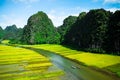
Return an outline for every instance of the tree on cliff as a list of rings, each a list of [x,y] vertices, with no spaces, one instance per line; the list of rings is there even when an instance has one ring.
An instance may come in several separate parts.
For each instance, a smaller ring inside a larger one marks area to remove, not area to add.
[[[4,30],[4,37],[3,38],[8,40],[13,39],[17,38],[16,37],[17,32],[17,28],[16,25],[10,25],[12,26],[7,26]]]
[[[77,18],[76,16],[71,16],[67,17],[65,20],[64,18],[63,25],[59,26],[57,29],[57,30],[60,34],[61,38],[60,39],[61,43],[64,39],[64,35],[65,35],[68,30],[69,32],[69,30],[74,23],[76,22]]]
[[[3,38],[4,32],[4,31],[0,25],[0,43]]]
[[[22,42],[29,44],[36,44],[51,43],[59,43],[59,33],[58,35],[57,31],[52,22],[44,12],[41,11],[31,16],[28,20],[27,24],[24,28],[23,31]]]
[[[101,51],[105,36],[107,30],[107,26],[109,19],[110,15],[111,17],[111,12],[107,11],[103,9],[94,9],[96,10],[92,9],[94,10],[90,10],[87,14],[83,13],[80,14],[76,22],[71,28],[65,36],[64,38],[65,38],[64,44],[65,43],[66,43],[74,45],[79,47],[80,48],[84,49],[88,49],[95,52],[99,52]]]
[[[106,35],[107,37],[105,42],[105,46],[104,44],[105,47],[105,50],[110,53],[114,53],[115,54],[120,55],[120,10],[117,10],[110,18],[108,26],[108,30]]]

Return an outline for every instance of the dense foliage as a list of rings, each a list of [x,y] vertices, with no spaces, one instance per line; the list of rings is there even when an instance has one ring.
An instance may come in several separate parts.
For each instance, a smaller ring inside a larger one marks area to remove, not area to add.
[[[17,29],[16,25],[11,25],[13,26],[7,26],[4,31],[4,39],[15,39],[16,37]]]
[[[0,26],[0,41],[5,40],[10,40],[10,43],[19,43],[22,35],[22,28],[17,28],[16,25],[10,25],[12,26],[8,26],[3,30]]]
[[[79,26],[79,22],[83,23],[81,22],[83,21],[79,21],[87,14],[84,12],[83,12],[81,13],[80,14],[77,19],[75,23],[70,26],[71,27],[70,30],[68,30],[64,36],[64,42],[63,40],[62,44],[73,45],[71,46],[75,45],[79,45],[78,42],[74,42],[77,41],[77,37],[80,37],[77,35],[79,32],[77,28],[80,27]],[[78,24],[78,27],[77,26]],[[75,39],[76,39],[76,40],[75,41]]]
[[[36,44],[51,43],[59,43],[59,33],[58,35],[57,31],[53,25],[52,21],[51,21],[45,13],[41,11],[42,12],[39,12],[33,15],[28,19],[28,23],[27,24],[24,28],[23,31],[22,42],[30,44]]]
[[[106,34],[107,37],[105,41],[105,45],[104,46],[106,51],[109,52],[114,52],[112,53],[120,55],[120,10],[118,11],[116,11],[110,18],[108,26],[108,30]]]
[[[60,34],[61,35],[60,39],[61,43],[64,39],[64,35],[65,35],[67,31],[70,31],[68,30],[72,27],[70,26],[75,23],[77,18],[76,16],[71,16],[67,17],[65,20],[64,18],[63,25],[59,26],[57,29],[57,30]]]
[[[15,38],[10,39],[10,43],[14,44],[15,43],[23,43],[20,41],[22,37],[23,29],[21,28],[17,28],[17,32],[16,33]]]
[[[83,12],[78,16],[77,20],[71,27],[69,31],[67,31],[66,35],[65,33],[64,39],[62,43],[62,44],[74,46],[80,49],[89,51],[94,52],[100,52],[104,53],[106,51],[112,53],[116,52],[115,53],[115,54],[120,52],[120,24],[119,26],[120,22],[120,18],[119,20],[120,15],[119,11],[117,11],[113,14],[109,11],[107,11],[103,9],[94,9],[96,10],[91,10],[87,13]]]
[[[4,32],[1,26],[0,27],[0,43],[3,37]]]
[[[70,16],[66,18],[63,22],[63,25],[62,25],[57,28],[55,28],[52,22],[44,12],[39,12],[33,15],[28,19],[28,23],[27,24],[23,29],[19,28],[19,29],[15,26],[17,25],[7,26],[4,31],[0,26],[0,40],[7,39],[11,40],[11,43],[20,43],[20,42],[28,44],[37,44],[56,43],[60,43],[66,45],[73,46],[71,47],[76,47],[83,50],[88,51],[100,53],[106,53],[104,52],[120,55],[120,10],[117,10],[117,11],[113,13],[109,11],[107,11],[103,9],[92,9],[94,10],[90,10],[87,14],[86,12],[81,12],[78,17],[74,16]]]

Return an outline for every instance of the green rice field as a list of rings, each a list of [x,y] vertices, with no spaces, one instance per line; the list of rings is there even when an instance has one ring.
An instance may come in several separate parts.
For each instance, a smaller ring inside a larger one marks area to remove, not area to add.
[[[100,68],[111,72],[120,77],[120,56],[111,55],[103,54],[99,54],[87,52],[79,51],[70,49],[70,48],[65,47],[61,45],[48,44],[34,45],[16,45],[16,47],[4,45],[8,43],[8,41],[4,41],[3,44],[0,45],[0,80],[61,80],[61,78],[65,73],[61,70],[59,69],[51,63],[49,59],[34,51],[29,49],[21,48],[21,46],[24,47],[30,47],[38,49],[42,49],[50,51],[68,58],[74,60],[79,61],[77,62],[82,62],[83,64],[88,66]]]
[[[70,48],[65,47],[61,45],[54,45],[48,44],[45,44],[41,45],[33,45],[28,47],[30,47],[39,48],[50,51],[54,52],[70,59],[75,60],[76,60],[83,63],[84,64],[88,66],[93,66],[99,68],[104,69],[116,74],[120,77],[120,56],[111,55],[103,54],[98,54],[87,52],[79,51],[70,49]]]
[[[45,57],[39,54],[38,53],[31,50],[24,49],[24,48],[8,46],[4,45],[0,45],[0,80],[60,80],[60,78],[63,74],[64,76],[64,72],[57,68],[58,67],[53,66],[53,64]]]

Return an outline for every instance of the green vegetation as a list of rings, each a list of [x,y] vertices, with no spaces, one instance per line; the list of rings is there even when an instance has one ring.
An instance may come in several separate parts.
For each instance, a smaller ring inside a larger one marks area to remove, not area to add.
[[[9,44],[10,40],[4,40],[0,42],[3,44]]]
[[[10,43],[20,43],[20,41],[22,34],[22,28],[17,28],[16,25],[10,25],[12,26],[8,26],[3,30],[0,26],[0,41],[5,40],[10,40]]]
[[[85,50],[91,51],[94,52],[102,52],[102,46],[104,41],[106,30],[107,32],[107,23],[111,14],[110,12],[103,9],[97,9],[93,10],[90,10],[87,14],[85,13],[81,13],[78,18],[75,24],[73,24],[71,28],[65,36],[64,38],[65,38],[64,44],[70,45],[72,44],[73,46],[77,46],[82,49]]]
[[[87,13],[84,12],[80,13],[80,14],[77,19],[75,23],[69,26],[71,27],[64,36],[64,38],[62,44],[67,45],[74,47],[76,47],[80,50],[81,49],[85,51],[88,51],[98,53],[106,53],[111,54],[111,53],[116,55],[120,55],[120,26],[119,22],[120,24],[120,18],[119,20],[120,15],[120,11],[116,11],[114,14],[109,11],[107,11],[103,9],[93,9],[95,10],[91,10]]]
[[[120,76],[120,67],[119,69],[120,63],[120,56],[109,55],[105,54],[97,54],[93,53],[85,52],[74,50],[71,49],[60,45],[52,45],[48,44],[44,44],[42,45],[34,45],[30,46],[28,45],[29,47],[40,48],[46,50],[51,51],[66,57],[71,59],[76,60],[83,63],[88,66],[94,66],[99,68],[106,69],[115,73],[119,76]]]
[[[53,25],[52,21],[51,21],[45,13],[41,11],[42,12],[39,12],[31,16],[28,20],[28,22],[26,26],[24,27],[23,32],[22,38],[22,42],[29,44],[36,44],[51,43],[59,43],[59,33],[58,35],[57,31]]]
[[[88,12],[88,13],[84,12],[80,13],[78,17],[72,16],[67,17],[64,21],[62,25],[57,28],[55,28],[52,22],[45,13],[41,11],[33,15],[28,19],[28,23],[27,24],[23,29],[19,28],[16,27],[16,25],[8,26],[3,30],[0,26],[0,43],[2,43],[0,46],[0,79],[15,80],[13,79],[18,80],[41,79],[45,78],[45,79],[49,78],[55,80],[59,80],[58,76],[59,76],[63,74],[64,73],[60,71],[54,72],[47,72],[47,69],[52,65],[49,61],[48,59],[34,51],[25,49],[18,47],[17,46],[17,45],[24,44],[45,44],[43,45],[20,45],[22,46],[26,46],[35,48],[39,48],[51,51],[61,55],[68,58],[82,63],[88,66],[92,66],[103,69],[108,70],[115,73],[119,76],[120,76],[120,56],[116,56],[116,55],[120,55],[120,10],[117,10],[117,11],[113,13],[109,11],[107,11],[103,9],[93,9]],[[66,46],[70,46],[70,47],[75,49],[82,50],[82,51],[73,50],[69,48],[59,45],[49,45],[52,44],[58,44],[60,43]],[[16,47],[5,46],[2,44],[11,44],[15,45],[16,44]],[[83,51],[87,51],[88,52],[83,52]],[[101,53],[105,53],[103,54],[99,54]]]
[[[72,16],[67,17],[63,22],[63,24],[57,28],[55,28],[52,22],[48,17],[47,14],[41,11],[33,15],[29,18],[26,26],[22,29],[19,29],[15,26],[17,25],[7,26],[5,30],[2,30],[2,28],[0,28],[0,41],[3,40],[9,39],[12,44],[16,43],[29,44],[60,44],[58,43],[65,45],[77,48],[77,49],[91,52],[98,53],[105,53],[117,55],[120,55],[120,37],[119,39],[120,33],[120,10],[117,10],[117,11],[113,13],[109,11],[107,11],[103,9],[93,9],[88,12],[81,12],[79,16],[78,17]]]
[[[3,80],[60,80],[60,78],[58,78],[64,74],[61,70],[57,69],[59,70],[48,70],[49,68],[53,66],[49,60],[50,59],[48,59],[41,55],[31,50],[23,49],[25,48],[15,47],[7,46],[3,45],[0,45],[0,79]]]
[[[64,36],[67,32],[68,31],[70,30],[71,26],[72,25],[76,22],[77,18],[76,16],[71,16],[67,17],[65,20],[64,18],[63,25],[59,26],[57,29],[58,33],[59,32],[61,36],[60,40],[62,44],[63,39],[64,41]]]
[[[110,52],[108,53],[113,52],[115,54],[116,54],[120,55],[120,17],[119,19],[120,15],[120,10],[118,11],[116,11],[110,18],[108,26],[108,30],[106,36],[107,36],[106,40],[104,44],[105,44],[104,47],[105,45],[105,50],[107,50],[107,52]]]
[[[16,25],[11,25],[13,26],[7,26],[4,31],[4,39],[10,39],[8,40],[12,39],[15,39],[16,37],[17,29]]]
[[[4,33],[2,27],[0,25],[0,44],[2,40],[2,38]]]

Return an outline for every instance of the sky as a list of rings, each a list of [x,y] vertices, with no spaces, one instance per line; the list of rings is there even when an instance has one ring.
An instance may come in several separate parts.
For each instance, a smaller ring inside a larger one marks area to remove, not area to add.
[[[117,10],[120,10],[120,0],[0,0],[0,25],[3,29],[7,26],[9,26],[15,24],[18,28],[21,27],[23,28],[27,23],[28,18],[32,15],[38,12],[38,11],[42,11],[45,12],[52,21],[53,23],[56,27],[59,26],[63,24],[63,20],[67,17],[71,15],[76,16],[78,16],[80,12],[87,12],[92,9],[105,8],[103,9],[109,10],[113,12]]]

